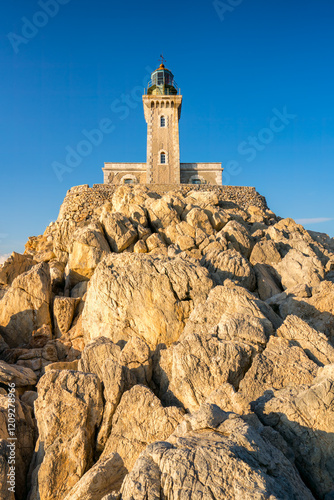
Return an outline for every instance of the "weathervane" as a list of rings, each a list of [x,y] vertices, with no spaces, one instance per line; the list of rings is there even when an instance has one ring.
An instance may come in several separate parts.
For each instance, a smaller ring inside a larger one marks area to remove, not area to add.
[[[165,64],[163,63],[167,61],[166,60],[163,55],[163,52],[160,56],[161,60],[161,64]]]

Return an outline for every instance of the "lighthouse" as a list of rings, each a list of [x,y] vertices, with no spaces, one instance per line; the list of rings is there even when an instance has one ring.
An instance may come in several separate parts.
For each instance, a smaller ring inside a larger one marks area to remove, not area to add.
[[[162,185],[197,184],[222,185],[222,163],[180,163],[179,121],[181,116],[182,100],[182,95],[171,70],[166,69],[163,57],[160,66],[151,74],[151,78],[145,91],[143,97],[144,114],[147,125],[147,134],[146,163],[105,163],[103,169],[105,184],[153,184]]]

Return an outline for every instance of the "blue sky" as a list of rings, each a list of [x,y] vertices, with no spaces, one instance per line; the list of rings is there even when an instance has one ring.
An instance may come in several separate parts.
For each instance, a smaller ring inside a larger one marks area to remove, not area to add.
[[[171,0],[167,3],[119,2],[96,0],[13,0],[3,3],[0,21],[0,53],[2,73],[0,81],[0,128],[1,140],[0,255],[23,249],[28,236],[41,234],[49,223],[57,218],[60,205],[68,189],[74,185],[102,183],[102,165],[105,161],[146,162],[146,128],[140,95],[151,70],[156,68],[162,51],[182,91],[183,105],[180,127],[181,162],[221,161],[225,169],[224,183],[235,185],[252,185],[267,198],[268,205],[280,216],[303,220],[307,228],[334,235],[333,183],[334,179],[334,121],[333,117],[334,3],[330,0],[261,0],[181,1]],[[102,127],[103,133],[92,136],[96,144],[85,150],[81,143],[91,131]],[[79,149],[82,154],[66,159],[68,152]]]

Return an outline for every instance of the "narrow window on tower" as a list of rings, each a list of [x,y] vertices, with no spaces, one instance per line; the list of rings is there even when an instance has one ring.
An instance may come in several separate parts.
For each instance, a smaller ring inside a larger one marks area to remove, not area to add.
[[[160,127],[166,127],[166,120],[165,116],[161,116],[160,119]]]
[[[160,157],[160,163],[162,164],[166,164],[166,154],[165,152],[161,152]]]

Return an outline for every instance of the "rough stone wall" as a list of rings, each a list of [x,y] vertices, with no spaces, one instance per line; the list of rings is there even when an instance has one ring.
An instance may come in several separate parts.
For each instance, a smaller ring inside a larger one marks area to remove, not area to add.
[[[212,191],[217,192],[222,207],[227,207],[235,204],[246,210],[251,205],[267,209],[267,204],[265,198],[257,193],[254,187],[227,186],[175,185],[156,185],[151,184],[149,185],[128,185],[127,189],[140,189],[148,193],[162,195],[167,192],[170,191],[184,195],[191,191]],[[58,220],[66,219],[70,220],[79,221],[88,220],[94,216],[94,212],[106,202],[111,200],[112,194],[120,187],[116,185],[100,184],[95,184],[91,189],[88,185],[76,186],[68,191],[60,210]]]

